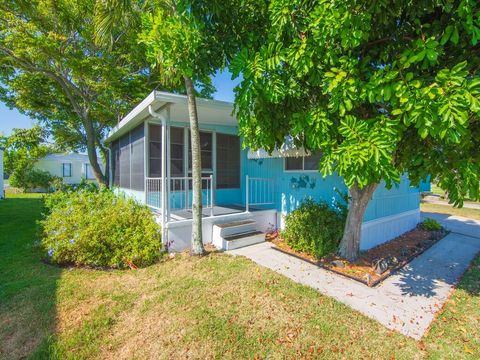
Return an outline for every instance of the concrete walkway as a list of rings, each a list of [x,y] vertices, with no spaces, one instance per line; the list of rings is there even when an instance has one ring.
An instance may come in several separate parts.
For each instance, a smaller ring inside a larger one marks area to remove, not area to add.
[[[420,339],[434,319],[436,312],[440,310],[459,278],[480,249],[480,221],[456,217],[441,218],[438,214],[426,214],[437,219],[453,232],[375,288],[370,288],[360,283],[320,268],[309,263],[275,250],[272,244],[267,242],[231,251],[229,253],[246,257],[261,265],[286,276],[295,281],[316,289],[323,294],[330,296],[377,321],[389,328],[416,339]]]

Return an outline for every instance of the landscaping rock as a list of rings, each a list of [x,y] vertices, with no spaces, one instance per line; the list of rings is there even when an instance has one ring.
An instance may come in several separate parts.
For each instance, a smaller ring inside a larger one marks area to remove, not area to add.
[[[336,267],[344,268],[345,267],[345,263],[343,261],[339,260],[335,260],[331,262],[332,265]]]
[[[388,260],[384,258],[374,261],[373,266],[372,266],[375,272],[380,275],[384,273],[388,268],[389,264]]]

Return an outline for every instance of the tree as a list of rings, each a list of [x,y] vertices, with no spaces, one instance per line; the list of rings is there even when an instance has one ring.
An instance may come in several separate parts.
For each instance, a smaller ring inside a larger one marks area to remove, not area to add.
[[[0,146],[4,148],[4,172],[10,179],[10,185],[16,187],[26,190],[38,187],[49,189],[53,177],[47,172],[35,169],[34,166],[37,160],[51,152],[53,148],[46,141],[48,133],[38,125],[28,129],[14,129],[12,134],[8,137],[4,137],[0,138]]]
[[[109,128],[122,118],[124,114],[159,82],[150,76],[150,70],[145,59],[145,50],[136,42],[136,33],[127,32],[118,40],[115,49],[102,48],[94,42],[94,0],[79,1],[67,0],[50,1],[46,0],[0,2],[0,100],[28,115],[39,120],[51,133],[61,148],[78,151],[87,151],[94,175],[100,184],[107,184],[108,164],[108,151],[102,141]],[[103,173],[96,154],[98,149],[107,165]]]
[[[192,225],[191,254],[200,255],[204,253],[202,234],[202,205],[200,139],[198,117],[196,103],[197,88],[202,96],[209,96],[213,91],[211,77],[217,69],[224,67],[225,63],[225,49],[222,43],[214,36],[215,32],[206,30],[208,23],[205,18],[200,18],[194,8],[204,9],[193,1],[184,1],[152,0],[147,2],[108,0],[98,2],[97,7],[99,14],[97,21],[100,38],[112,40],[118,31],[117,25],[123,21],[127,27],[140,22],[138,18],[142,20],[142,32],[139,40],[147,47],[147,55],[151,63],[159,68],[161,79],[173,87],[182,87],[187,96],[190,126],[192,159],[192,216]]]
[[[248,146],[272,151],[284,142],[285,136],[293,136],[297,146],[324,153],[319,166],[324,175],[336,172],[342,177],[349,189],[349,210],[339,253],[350,260],[355,260],[359,252],[362,220],[368,203],[378,184],[384,181],[387,187],[399,182],[401,174],[406,172],[414,185],[429,175],[438,179],[456,205],[461,205],[466,194],[479,199],[480,163],[480,124],[479,120],[480,102],[480,49],[477,44],[480,38],[479,5],[474,1],[409,1],[387,0],[374,2],[361,0],[303,1],[272,0],[269,6],[269,14],[264,23],[263,45],[255,48],[244,48],[229,68],[235,76],[242,74],[243,79],[236,92],[235,104],[241,132]]]

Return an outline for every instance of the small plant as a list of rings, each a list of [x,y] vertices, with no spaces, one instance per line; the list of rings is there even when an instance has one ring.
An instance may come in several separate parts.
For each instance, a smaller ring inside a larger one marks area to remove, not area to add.
[[[285,229],[281,235],[285,242],[295,250],[309,253],[317,259],[332,253],[336,251],[343,234],[346,216],[346,212],[344,206],[337,205],[333,210],[326,202],[317,202],[311,199],[307,199],[298,208],[287,215],[285,222]]]
[[[131,199],[115,195],[111,190],[104,188],[82,187],[76,191],[72,189],[64,191],[59,191],[46,197],[45,206],[45,219],[41,221],[43,235],[42,247],[51,262],[58,264],[70,264],[97,267],[124,268],[129,267],[133,268],[147,266],[159,260],[162,246],[160,232],[160,228],[149,209]]]
[[[429,231],[438,231],[442,229],[442,227],[440,223],[434,219],[430,218],[426,218],[420,225],[422,229]]]

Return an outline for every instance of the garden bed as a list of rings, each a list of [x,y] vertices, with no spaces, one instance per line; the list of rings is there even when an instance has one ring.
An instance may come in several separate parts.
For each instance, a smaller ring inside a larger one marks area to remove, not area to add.
[[[278,234],[273,234],[266,239],[271,242],[277,247],[275,249],[309,262],[315,265],[336,273],[350,278],[372,287],[377,285],[425,251],[449,233],[444,229],[437,231],[429,231],[422,229],[420,226],[392,240],[377,246],[361,253],[359,258],[354,264],[336,255],[332,255],[317,259],[308,253],[296,251],[286,244]]]

